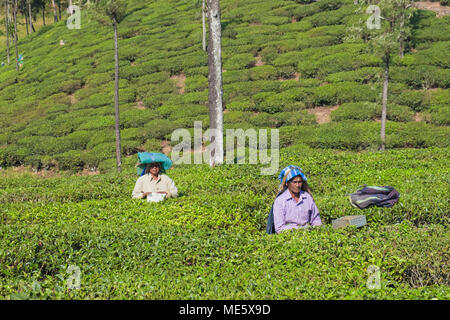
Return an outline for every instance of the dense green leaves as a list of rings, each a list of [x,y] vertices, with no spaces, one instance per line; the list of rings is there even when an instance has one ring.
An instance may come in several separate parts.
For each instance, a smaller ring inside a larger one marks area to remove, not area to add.
[[[301,165],[308,177],[324,226],[307,230],[295,230],[272,236],[265,235],[265,222],[279,183],[275,176],[261,176],[256,165],[224,165],[211,170],[207,165],[191,166],[177,166],[167,172],[176,182],[181,197],[154,204],[131,199],[131,191],[137,178],[134,166],[135,157],[125,158],[125,171],[121,176],[114,173],[90,176],[57,176],[44,178],[25,173],[0,172],[0,217],[3,223],[0,229],[0,296],[5,299],[24,298],[179,299],[213,298],[218,299],[278,299],[282,298],[309,299],[413,299],[446,298],[446,259],[445,244],[448,240],[448,201],[446,197],[448,149],[410,150],[388,151],[384,153],[318,151],[299,145],[282,152],[280,167],[293,163]],[[401,193],[400,201],[391,208],[370,208],[362,211],[350,205],[347,195],[365,183],[372,185],[392,185]],[[330,225],[331,220],[340,216],[366,214],[368,225],[360,229],[333,230]],[[81,290],[67,290],[68,265],[77,265],[81,272]],[[379,266],[381,273],[381,290],[370,290],[366,287],[369,265]]]

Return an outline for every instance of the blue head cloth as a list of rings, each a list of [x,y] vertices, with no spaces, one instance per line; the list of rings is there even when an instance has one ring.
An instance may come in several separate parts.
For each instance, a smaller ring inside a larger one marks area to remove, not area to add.
[[[160,165],[160,173],[165,173],[165,171],[169,169],[172,165],[172,160],[162,153],[146,152],[140,152],[138,153],[137,174],[141,176],[145,174],[145,169],[147,165],[147,164],[154,163],[159,163]]]
[[[287,175],[285,181],[286,182],[297,176],[301,176],[302,180],[306,182],[307,182],[307,178],[300,167],[293,165],[289,165],[282,170],[279,175],[278,178],[280,181],[280,183],[283,183],[283,180],[287,172]]]

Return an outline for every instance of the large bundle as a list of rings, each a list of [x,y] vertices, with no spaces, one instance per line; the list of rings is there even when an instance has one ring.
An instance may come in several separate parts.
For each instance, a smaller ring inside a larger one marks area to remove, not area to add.
[[[372,205],[375,205],[379,207],[392,207],[399,199],[400,195],[396,189],[390,186],[384,186],[380,187],[376,186],[366,186],[363,188],[358,190],[354,193],[350,194],[349,198],[352,205],[361,209],[367,208]]]
[[[142,176],[145,172],[146,165],[150,163],[154,163],[157,162],[161,164],[161,171],[162,173],[169,169],[172,165],[172,161],[165,155],[161,153],[141,152],[138,153],[138,154],[137,173]]]

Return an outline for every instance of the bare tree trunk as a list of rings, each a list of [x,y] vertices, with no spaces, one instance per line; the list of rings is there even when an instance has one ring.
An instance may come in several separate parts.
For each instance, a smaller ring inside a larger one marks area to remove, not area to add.
[[[10,62],[10,55],[9,36],[9,11],[8,0],[5,0],[5,19],[6,35],[6,39],[7,55],[7,59],[8,65]]]
[[[221,46],[221,31],[220,8],[220,0],[208,0],[207,6],[208,8],[209,35],[208,52],[208,67],[209,71],[208,78],[209,98],[208,96],[210,121],[211,143],[214,147],[210,155],[210,166],[223,163],[223,98],[222,75]]]
[[[53,13],[54,17],[54,21],[55,23],[59,21],[58,20],[57,12],[55,4],[55,0],[52,0]]]
[[[29,28],[28,15],[25,14],[26,25],[25,23],[26,27],[27,35],[29,35]]]
[[[381,130],[380,134],[381,140],[381,146],[380,150],[385,150],[385,135],[387,106],[388,89],[389,75],[389,65],[390,61],[389,53],[384,57],[385,65],[384,79],[383,88],[382,105],[381,126]]]
[[[202,45],[203,51],[206,51],[206,15],[205,0],[202,0]]]
[[[61,17],[61,2],[60,0],[58,1],[57,2],[59,16],[59,20],[60,22],[62,18]]]
[[[400,19],[401,19],[400,26],[400,37],[399,41],[400,45],[400,50],[399,54],[402,59],[404,56],[404,47],[405,35],[403,29],[404,31],[405,17],[405,12],[403,12]]]
[[[34,28],[33,29],[32,19],[31,4],[31,0],[28,0],[28,7],[29,19],[30,29],[30,33],[32,33]]]
[[[17,43],[18,39],[17,34],[17,0],[14,0],[14,8],[13,12],[14,26],[14,43],[15,47],[16,65],[16,71],[19,71],[18,58],[18,50]]]
[[[120,136],[119,107],[119,69],[118,46],[118,23],[114,18],[113,22],[114,32],[114,47],[115,53],[114,51],[115,59],[115,123],[116,145],[116,151],[117,169],[120,174],[121,170],[121,140]]]
[[[43,24],[44,26],[46,25],[45,20],[45,2],[43,2],[42,9]]]
[[[400,40],[400,51],[399,55],[402,59],[404,56],[404,41],[402,37]]]

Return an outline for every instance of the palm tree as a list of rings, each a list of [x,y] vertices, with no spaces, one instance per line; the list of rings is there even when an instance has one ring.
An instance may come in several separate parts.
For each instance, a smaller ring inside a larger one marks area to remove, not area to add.
[[[398,50],[398,45],[400,41],[400,56],[404,48],[403,42],[410,29],[409,20],[411,16],[407,11],[411,6],[411,0],[359,0],[362,8],[369,4],[376,5],[380,10],[381,15],[384,21],[383,25],[379,28],[371,29],[369,35],[368,45],[371,52],[381,58],[383,62],[384,71],[383,78],[382,103],[381,125],[380,134],[381,143],[380,150],[385,150],[385,135],[388,97],[389,75],[391,59],[392,54]],[[360,38],[363,32],[361,28],[352,28],[353,35],[348,38]]]
[[[203,51],[206,51],[206,24],[205,19],[206,21],[206,15],[205,0],[202,0],[202,45]]]
[[[10,62],[10,56],[9,37],[10,32],[9,23],[9,1],[7,0],[5,0],[5,19],[6,37],[7,56],[7,61],[9,65]]]
[[[125,16],[126,14],[126,2],[123,0],[102,0],[97,2],[96,7],[99,12],[107,16],[111,21],[114,32],[114,45],[115,67],[115,123],[116,145],[116,153],[117,169],[120,174],[121,170],[121,144],[120,131],[119,108],[119,69],[118,46],[118,26]]]
[[[14,44],[15,48],[16,64],[16,71],[19,71],[18,57],[18,53],[17,40],[18,42],[17,33],[17,0],[14,0],[13,18],[14,22]]]
[[[34,29],[33,27],[32,20],[31,4],[31,0],[27,0],[28,10],[29,17],[30,33],[32,33]]]

